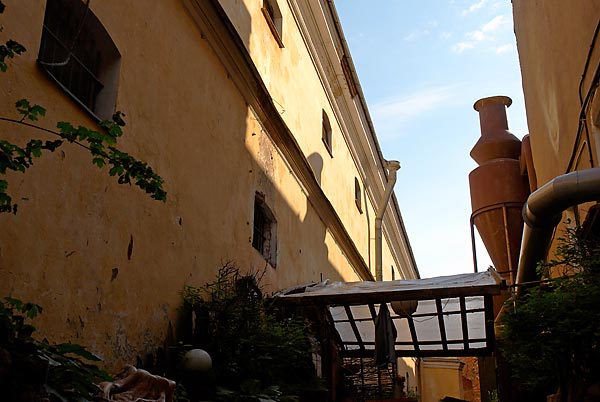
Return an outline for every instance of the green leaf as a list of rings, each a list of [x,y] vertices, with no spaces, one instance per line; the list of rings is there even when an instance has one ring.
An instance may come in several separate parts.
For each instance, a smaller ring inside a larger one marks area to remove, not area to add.
[[[50,141],[49,140],[44,143],[44,148],[52,152],[53,152],[64,143],[63,142],[62,140],[58,140]]]
[[[29,110],[30,106],[30,104],[28,100],[26,99],[19,99],[15,104],[16,107],[18,112],[23,115],[26,116]]]
[[[72,124],[68,122],[67,122],[62,121],[58,122],[56,127],[59,131],[59,135],[63,138],[66,139],[70,142],[74,142],[77,138],[76,130],[75,129]]]
[[[22,308],[23,304],[23,302],[19,299],[7,296],[5,299],[8,305],[18,310],[19,310]]]
[[[112,176],[119,175],[123,174],[124,170],[123,166],[119,165],[115,165],[117,166],[114,166],[110,169],[109,174]]]
[[[90,361],[101,361],[102,359],[94,354],[86,350],[83,346],[75,344],[67,343],[62,343],[64,344],[59,344],[55,346],[58,352],[62,354],[73,354],[84,358]]]
[[[45,116],[46,110],[46,109],[37,104],[32,107],[31,106],[29,117],[30,120],[38,120],[38,115],[43,116]]]
[[[97,165],[100,169],[101,168],[105,165],[105,162],[103,158],[101,157],[97,157],[93,158],[93,164]]]
[[[117,125],[122,127],[125,126],[125,122],[123,118],[126,116],[126,115],[120,111],[118,111],[113,114],[112,119]]]
[[[15,53],[20,55],[26,51],[26,49],[24,46],[17,42],[13,40],[10,40],[6,42],[6,46],[10,49]]]

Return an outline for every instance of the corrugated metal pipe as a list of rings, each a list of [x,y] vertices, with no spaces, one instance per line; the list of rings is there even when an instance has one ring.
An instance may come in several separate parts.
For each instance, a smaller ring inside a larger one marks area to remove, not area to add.
[[[524,230],[516,283],[519,284],[536,279],[536,267],[538,262],[546,258],[552,239],[554,229],[561,220],[563,211],[572,206],[587,202],[600,200],[600,167],[572,172],[559,176],[547,183],[529,196],[527,201],[523,208]]]
[[[383,197],[376,213],[375,222],[375,276],[377,281],[383,281],[382,258],[382,223],[383,217],[391,196],[396,180],[396,173],[400,168],[400,163],[397,161],[391,160],[393,161],[385,161],[385,167],[388,171],[387,182]]]

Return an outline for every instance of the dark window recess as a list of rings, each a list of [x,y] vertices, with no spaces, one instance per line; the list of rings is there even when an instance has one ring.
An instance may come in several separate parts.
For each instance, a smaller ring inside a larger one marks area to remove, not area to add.
[[[265,18],[270,29],[280,48],[284,48],[283,39],[283,21],[280,9],[276,0],[263,0],[263,4],[262,11]]]
[[[362,214],[362,192],[359,180],[355,176],[355,202],[358,209]]]
[[[326,147],[331,157],[333,157],[332,138],[332,130],[330,122],[327,114],[324,109],[322,112],[322,140]]]
[[[255,198],[254,211],[254,219],[253,228],[252,245],[274,268],[276,265],[276,247],[277,243],[276,238],[276,222],[273,214],[267,206],[264,200],[264,196],[257,194]]]
[[[109,118],[114,113],[120,60],[120,55],[112,40],[100,22],[89,8],[89,2],[85,3],[80,0],[48,0],[47,2],[41,41],[38,57],[39,64],[61,87],[97,117],[104,119]]]

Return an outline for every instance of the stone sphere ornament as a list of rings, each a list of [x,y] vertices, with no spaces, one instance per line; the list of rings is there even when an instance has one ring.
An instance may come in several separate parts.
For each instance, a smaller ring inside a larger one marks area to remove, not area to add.
[[[183,358],[182,365],[184,369],[189,372],[203,373],[209,371],[212,367],[212,360],[209,354],[205,350],[201,349],[192,349],[185,354]]]

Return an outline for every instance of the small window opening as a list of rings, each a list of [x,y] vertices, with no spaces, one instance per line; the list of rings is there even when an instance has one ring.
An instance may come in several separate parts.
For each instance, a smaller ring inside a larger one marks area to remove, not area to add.
[[[355,203],[360,213],[362,213],[363,212],[362,207],[362,191],[359,180],[355,176],[355,193],[354,195]]]
[[[322,112],[322,140],[326,147],[331,157],[333,157],[332,148],[332,131],[330,122],[327,114],[324,109]]]
[[[276,238],[276,222],[273,214],[266,204],[263,194],[257,193],[255,197],[254,210],[254,217],[253,230],[252,245],[274,268],[276,265],[276,247],[277,243]]]
[[[280,48],[284,48],[282,37],[283,39],[282,31],[283,25],[283,21],[280,9],[276,0],[263,0],[263,4],[262,11],[268,25]]]
[[[101,23],[89,8],[89,2],[85,3],[80,0],[48,0],[47,2],[38,57],[38,63],[58,85],[79,103],[98,118],[109,119],[114,112],[115,108],[120,62],[120,55],[114,43]]]

